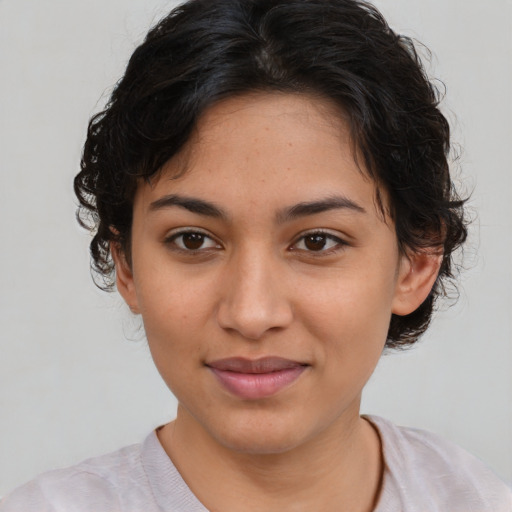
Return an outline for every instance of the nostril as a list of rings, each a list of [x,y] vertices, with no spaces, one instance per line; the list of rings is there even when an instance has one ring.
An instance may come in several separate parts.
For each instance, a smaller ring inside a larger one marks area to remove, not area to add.
[[[279,305],[275,302],[255,303],[250,304],[239,301],[227,301],[220,305],[217,315],[220,327],[228,331],[236,332],[245,338],[253,340],[260,340],[267,332],[277,332],[285,329],[290,325],[292,318],[291,308],[283,299]]]

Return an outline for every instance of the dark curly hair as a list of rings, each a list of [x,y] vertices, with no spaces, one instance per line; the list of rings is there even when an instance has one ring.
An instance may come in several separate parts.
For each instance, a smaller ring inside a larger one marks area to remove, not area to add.
[[[362,156],[365,171],[389,193],[391,216],[395,223],[400,251],[417,251],[434,248],[443,254],[439,276],[429,296],[417,310],[406,316],[392,315],[386,347],[395,348],[411,344],[427,329],[437,297],[445,294],[445,283],[453,277],[453,251],[463,243],[467,235],[463,202],[454,190],[449,171],[450,133],[448,122],[438,108],[440,93],[428,78],[411,40],[392,31],[377,9],[362,0],[190,0],[172,11],[149,32],[145,40],[133,53],[124,76],[117,84],[105,109],[91,118],[79,173],[73,184],[80,204],[77,216],[81,224],[95,232],[91,243],[92,269],[102,280],[97,284],[104,289],[113,289],[114,269],[110,251],[110,243],[119,243],[129,260],[133,197],[139,180],[148,180],[185,145],[204,110],[219,100],[253,91],[304,93],[326,98],[340,106],[347,117],[356,153]]]

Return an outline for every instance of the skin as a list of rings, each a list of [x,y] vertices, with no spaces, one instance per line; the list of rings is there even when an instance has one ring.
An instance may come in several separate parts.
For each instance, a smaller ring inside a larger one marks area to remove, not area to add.
[[[343,114],[327,101],[302,95],[254,94],[225,100],[207,110],[182,153],[167,163],[155,180],[139,185],[134,202],[130,265],[118,247],[113,247],[119,291],[133,311],[142,315],[150,350],[159,372],[179,401],[177,419],[159,430],[159,440],[195,494],[210,511],[287,511],[320,510],[372,511],[378,496],[383,466],[378,434],[359,414],[361,394],[383,351],[391,314],[406,314],[415,310],[428,295],[439,269],[439,256],[428,252],[400,254],[392,221],[375,208],[376,185],[355,163]],[[212,361],[235,356],[253,360],[267,356],[277,356],[305,364],[305,369],[296,380],[273,395],[259,399],[242,399],[225,389],[207,365]],[[184,197],[207,202],[223,212],[223,216],[213,216],[211,211],[193,212]],[[296,206],[320,201],[319,212]]]

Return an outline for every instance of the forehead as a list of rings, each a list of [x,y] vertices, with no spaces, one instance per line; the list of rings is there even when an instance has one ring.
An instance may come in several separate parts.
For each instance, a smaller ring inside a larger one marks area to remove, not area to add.
[[[330,101],[301,94],[255,93],[221,101],[208,109],[200,119],[190,139],[181,152],[167,163],[151,184],[140,187],[135,201],[151,201],[163,194],[176,192],[235,202],[248,208],[254,202],[269,208],[285,203],[293,204],[340,193],[357,203],[364,203],[366,209],[375,210],[376,184],[356,160],[349,127],[342,110]]]
[[[192,163],[194,159],[199,160],[206,150],[211,154],[217,151],[219,155],[238,153],[244,153],[246,158],[255,157],[260,161],[268,156],[276,158],[285,155],[293,161],[293,153],[304,153],[309,149],[313,158],[315,152],[311,146],[330,146],[342,150],[338,153],[339,158],[352,160],[352,152],[350,146],[350,133],[348,124],[344,119],[345,115],[343,111],[330,101],[302,94],[266,93],[253,93],[224,100],[213,105],[200,118],[190,140],[186,145],[183,152],[183,162]]]

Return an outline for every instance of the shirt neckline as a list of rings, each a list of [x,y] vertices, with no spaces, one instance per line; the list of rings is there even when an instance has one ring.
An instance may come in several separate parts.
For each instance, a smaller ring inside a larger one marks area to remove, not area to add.
[[[207,508],[202,504],[184,480],[174,464],[165,451],[158,438],[157,431],[163,427],[158,427],[147,436],[141,447],[141,453],[142,463],[155,500],[162,512],[209,512]],[[393,457],[393,453],[389,453],[388,443],[393,444],[388,438],[390,434],[390,423],[386,420],[377,416],[363,415],[362,417],[367,420],[376,431],[380,439],[383,468],[383,472],[379,496],[373,512],[396,512],[397,496],[401,495],[398,483],[395,478],[393,469],[400,465],[399,458]]]

